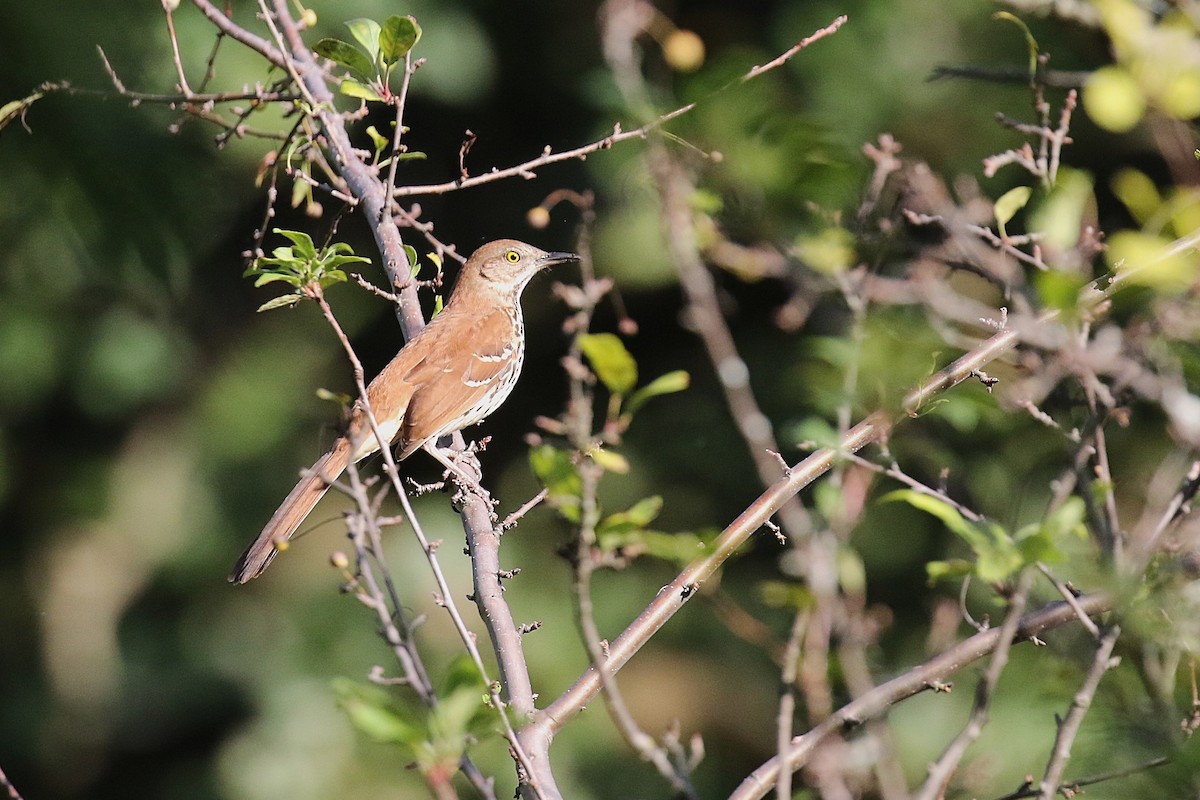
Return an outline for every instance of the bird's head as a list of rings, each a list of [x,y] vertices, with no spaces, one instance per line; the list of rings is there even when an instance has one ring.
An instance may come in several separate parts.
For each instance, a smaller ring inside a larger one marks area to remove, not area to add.
[[[477,288],[491,291],[507,296],[520,294],[533,276],[541,270],[560,263],[579,261],[579,255],[563,252],[548,252],[526,243],[509,239],[491,241],[480,247],[471,255],[463,269],[459,283],[477,283]]]

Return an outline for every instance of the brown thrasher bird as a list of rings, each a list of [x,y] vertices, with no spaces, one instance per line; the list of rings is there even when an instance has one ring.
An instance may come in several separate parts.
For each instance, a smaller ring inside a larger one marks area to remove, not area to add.
[[[402,460],[423,447],[450,468],[448,459],[436,450],[437,439],[478,423],[495,411],[511,393],[521,371],[525,349],[525,332],[519,297],[532,277],[542,269],[560,263],[580,260],[576,254],[544,251],[516,240],[497,240],[482,246],[466,261],[449,302],[440,313],[397,353],[367,388],[367,400],[383,437],[397,446],[396,460]],[[238,561],[228,580],[242,584],[262,573],[282,546],[295,532],[351,460],[358,461],[379,450],[379,443],[366,417],[361,400],[353,407],[346,432],[304,475]]]

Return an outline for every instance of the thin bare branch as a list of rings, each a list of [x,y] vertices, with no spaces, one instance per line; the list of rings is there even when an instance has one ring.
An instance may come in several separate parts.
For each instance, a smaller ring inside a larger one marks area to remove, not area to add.
[[[943,754],[931,766],[926,780],[914,795],[915,800],[935,800],[944,797],[949,782],[964,757],[967,750],[979,737],[988,718],[991,699],[1003,671],[1007,664],[1009,651],[1016,638],[1034,575],[1032,570],[1026,569],[1020,575],[1017,586],[1009,598],[1009,609],[998,632],[998,637],[987,668],[976,688],[975,701],[967,724],[947,747]]]
[[[820,745],[829,738],[884,714],[898,702],[934,687],[944,685],[945,680],[974,661],[994,652],[1003,636],[1000,628],[993,628],[972,636],[906,673],[886,682],[842,707],[811,730],[794,738],[790,753],[792,759],[789,768],[793,770],[801,768]],[[1064,603],[1053,603],[1022,618],[1012,639],[1018,642],[1029,641],[1047,631],[1075,621],[1075,611]],[[778,779],[781,765],[779,758],[773,758],[752,772],[730,796],[728,800],[759,800],[770,792]],[[1092,616],[1112,608],[1113,598],[1104,593],[1080,597],[1080,605]]]
[[[570,160],[586,160],[586,156],[631,139],[645,139],[650,132],[691,111],[700,103],[731,88],[782,65],[807,46],[836,32],[847,20],[847,16],[840,16],[827,26],[815,32],[767,64],[756,66],[740,77],[716,90],[703,100],[689,103],[664,114],[654,121],[630,131],[623,131],[620,123],[615,124],[610,134],[593,142],[564,152],[554,153],[548,145],[544,148],[541,155],[515,166],[503,169],[495,168],[480,175],[465,177],[443,183],[397,187],[395,197],[429,194],[441,194],[513,177],[534,178],[538,168]]]
[[[1052,800],[1061,790],[1062,775],[1070,758],[1072,746],[1102,678],[1106,672],[1117,664],[1118,660],[1112,657],[1112,652],[1120,633],[1120,626],[1112,626],[1101,637],[1090,668],[1084,682],[1075,696],[1068,711],[1059,724],[1055,743],[1040,786],[1039,800]]]

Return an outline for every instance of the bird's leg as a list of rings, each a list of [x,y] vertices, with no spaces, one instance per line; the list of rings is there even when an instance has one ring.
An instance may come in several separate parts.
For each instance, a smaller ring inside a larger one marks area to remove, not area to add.
[[[466,488],[481,494],[484,494],[479,482],[481,477],[479,473],[472,474],[468,473],[456,457],[458,454],[455,450],[439,448],[435,442],[430,442],[423,446],[426,451],[436,459]]]

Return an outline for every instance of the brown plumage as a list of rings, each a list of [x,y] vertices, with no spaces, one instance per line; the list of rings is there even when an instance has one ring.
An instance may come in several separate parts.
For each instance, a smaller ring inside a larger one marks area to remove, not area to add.
[[[367,397],[382,435],[396,446],[396,458],[402,460],[420,448],[432,449],[439,438],[482,421],[502,404],[515,384],[523,364],[525,337],[519,297],[533,275],[551,265],[579,259],[575,254],[548,252],[515,240],[497,240],[480,247],[465,263],[453,294],[443,310],[404,347],[367,387]],[[275,556],[279,545],[290,538],[351,460],[357,461],[379,450],[378,441],[365,418],[360,402],[354,406],[347,431],[305,474],[239,560],[228,580],[241,584],[261,574]]]

